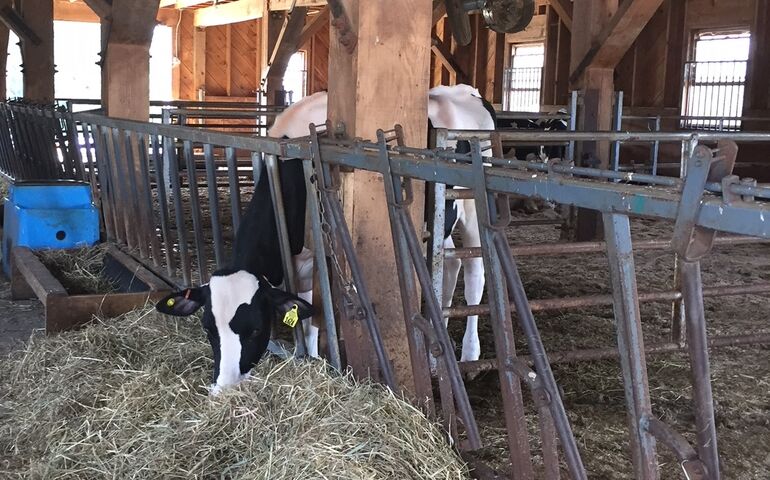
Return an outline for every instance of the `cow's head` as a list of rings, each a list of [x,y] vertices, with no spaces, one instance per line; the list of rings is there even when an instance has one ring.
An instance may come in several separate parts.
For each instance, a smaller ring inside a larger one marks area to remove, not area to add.
[[[218,393],[222,388],[239,383],[263,355],[270,339],[271,324],[276,314],[282,317],[295,307],[300,320],[312,315],[312,306],[296,296],[268,285],[265,280],[262,286],[256,276],[244,270],[215,272],[207,285],[178,291],[164,298],[156,304],[156,309],[162,313],[177,316],[188,316],[205,306],[201,321],[213,350],[214,366],[212,393]]]

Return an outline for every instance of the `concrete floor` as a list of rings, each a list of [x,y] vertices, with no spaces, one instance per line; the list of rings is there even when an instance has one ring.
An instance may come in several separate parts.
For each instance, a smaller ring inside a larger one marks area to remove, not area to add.
[[[6,356],[12,349],[17,347],[29,338],[33,331],[45,328],[43,305],[36,299],[17,301],[11,301],[10,282],[6,275],[0,274],[0,357]]]

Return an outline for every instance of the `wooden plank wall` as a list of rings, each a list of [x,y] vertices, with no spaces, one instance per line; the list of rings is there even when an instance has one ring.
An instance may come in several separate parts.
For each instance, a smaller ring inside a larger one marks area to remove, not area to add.
[[[328,69],[329,47],[329,25],[325,24],[310,40],[299,48],[306,52],[307,80],[307,93],[311,94],[328,89]]]
[[[259,84],[257,62],[259,39],[258,21],[248,21],[227,25],[209,27],[205,29],[206,45],[206,62],[205,89],[207,98],[216,97],[253,98]],[[179,74],[179,99],[196,99],[193,78],[193,17],[191,12],[184,11],[177,34],[178,42],[178,55],[180,59]]]

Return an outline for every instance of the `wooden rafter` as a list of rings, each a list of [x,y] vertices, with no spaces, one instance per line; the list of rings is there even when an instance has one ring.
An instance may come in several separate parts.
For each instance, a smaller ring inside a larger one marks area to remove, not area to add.
[[[436,25],[446,14],[446,4],[444,0],[434,0],[433,7],[432,21],[432,25]]]
[[[271,0],[269,5],[270,11],[281,11],[290,10],[292,6],[297,7],[315,7],[328,5],[326,0],[296,0],[296,4],[294,0]]]
[[[194,26],[202,28],[212,26],[222,25],[257,19],[262,17],[264,13],[264,4],[262,0],[238,0],[230,3],[202,8],[194,11]]]
[[[0,11],[0,21],[17,35],[21,40],[29,42],[33,45],[40,45],[41,41],[40,37],[35,32],[13,8],[9,6],[5,6]]]
[[[664,0],[626,0],[619,8],[599,35],[593,47],[588,50],[584,57],[570,76],[570,81],[575,82],[579,80],[586,68],[601,68],[610,69],[614,68],[634,42]]]
[[[290,57],[296,52],[300,45],[299,42],[304,25],[307,12],[307,7],[295,7],[295,9],[287,16],[270,57],[270,65],[266,77],[283,77]]]
[[[436,57],[450,72],[452,74],[456,76],[458,82],[463,82],[468,78],[466,74],[455,60],[446,44],[436,37],[432,36],[432,45],[431,49]]]
[[[562,22],[568,30],[572,31],[572,11],[573,13],[572,3],[568,0],[549,0],[550,6],[557,14],[560,18]]]
[[[299,43],[298,45],[301,46],[308,42],[317,32],[327,24],[329,23],[330,11],[328,6],[326,6],[305,25],[301,33]]]

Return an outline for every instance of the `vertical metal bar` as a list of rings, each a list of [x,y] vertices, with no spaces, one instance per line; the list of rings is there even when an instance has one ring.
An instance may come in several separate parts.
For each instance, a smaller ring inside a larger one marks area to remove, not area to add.
[[[186,236],[186,227],[181,195],[180,176],[174,138],[170,137],[163,137],[163,147],[164,162],[168,167],[172,190],[175,217],[182,278],[184,286],[192,286],[191,264]]]
[[[554,377],[526,293],[509,245],[500,231],[494,231],[493,241],[504,273],[509,294],[513,299],[518,319],[527,339],[527,343],[539,378],[550,399],[549,407],[550,413],[559,435],[572,480],[587,479],[583,463]]]
[[[122,228],[118,229],[122,235],[122,239],[129,249],[134,249],[136,246],[130,222],[130,207],[128,201],[128,195],[125,190],[128,188],[125,179],[126,174],[125,163],[122,159],[121,150],[120,131],[116,128],[108,128],[109,134],[108,151],[113,154],[108,161],[111,161],[112,184],[115,188],[116,199],[115,210],[120,214]]]
[[[166,180],[163,173],[164,169],[163,159],[164,155],[161,151],[161,141],[157,135],[151,135],[151,141],[153,153],[152,158],[154,162],[155,177],[156,181],[159,215],[161,228],[161,232],[168,276],[173,278],[176,267],[175,258],[173,254],[173,241],[170,234],[168,199],[166,188]]]
[[[568,130],[571,131],[576,131],[577,121],[577,115],[578,93],[577,89],[571,92],[570,101],[569,121]],[[573,162],[575,161],[575,141],[571,140],[568,145],[568,152],[567,156],[568,161]]]
[[[106,229],[107,239],[113,241],[119,241],[119,221],[115,210],[116,198],[110,170],[110,163],[107,154],[107,150],[106,141],[104,133],[100,127],[96,125],[89,125],[94,143],[94,155],[96,162],[98,174],[99,196]]]
[[[183,145],[183,154],[185,158],[188,181],[188,189],[193,227],[193,233],[198,263],[199,278],[201,283],[207,283],[209,278],[208,260],[203,232],[203,227],[201,207],[198,190],[197,179],[197,174],[192,142],[188,140],[184,140]]]
[[[209,144],[204,144],[204,160],[207,178],[211,227],[213,234],[214,250],[217,268],[221,268],[225,262],[223,241],[222,226],[220,221],[218,192],[216,175],[215,168],[216,170],[213,145]]]
[[[149,163],[148,146],[145,134],[143,134],[138,137],[138,146],[139,154],[138,159],[140,170],[139,172],[140,176],[139,180],[142,198],[142,206],[141,210],[146,230],[150,243],[153,263],[155,267],[160,267],[161,261],[161,249],[155,225],[151,187],[151,180],[149,170]]]
[[[652,159],[652,166],[651,175],[657,175],[658,163],[659,157],[660,141],[657,140],[653,142]],[[654,132],[660,132],[661,126],[661,116],[659,115],[655,117]]]
[[[613,123],[613,130],[617,132],[621,132],[622,124],[623,100],[623,91],[618,91],[615,96],[614,114]],[[619,171],[620,155],[620,148],[621,144],[618,140],[612,143],[611,162],[612,170]]]
[[[139,198],[139,193],[136,164],[136,154],[137,146],[135,133],[128,130],[123,131],[124,137],[126,176],[123,180],[128,183],[127,196],[130,202],[132,217],[138,214],[140,222],[133,222],[130,228],[130,232],[136,240],[141,257],[145,259],[149,259],[149,236],[147,231],[147,225],[142,220],[142,210]]]
[[[331,173],[328,165],[318,156],[320,172],[318,178],[324,211],[328,213],[336,229],[336,235],[343,250],[364,312],[363,318],[377,357],[383,382],[394,391],[398,388],[391,363],[383,343],[376,314],[367,290],[355,252],[349,230],[345,221],[339,199],[333,191],[331,185],[333,185]]]
[[[427,345],[425,335],[417,326],[414,319],[420,314],[418,291],[411,263],[408,237],[414,234],[413,230],[402,223],[402,217],[408,217],[408,213],[402,208],[403,200],[401,179],[391,173],[387,147],[383,130],[377,132],[380,153],[379,158],[391,227],[391,233],[395,256],[406,331],[408,338],[412,371],[415,382],[415,392],[421,405],[425,405],[431,415],[434,411],[433,396],[427,359]],[[440,361],[437,366],[444,426],[456,439],[456,418],[452,388],[448,383],[447,362]],[[443,326],[440,308],[431,310],[438,318],[431,317],[435,330],[441,328],[436,322]],[[443,356],[454,355],[452,348],[441,352]],[[421,256],[418,262],[425,268],[427,278],[427,269]],[[461,382],[459,367],[456,372]],[[432,301],[426,297],[425,302]]]
[[[685,343],[686,318],[684,310],[683,299],[679,299],[672,302],[671,341],[683,347]],[[680,173],[680,178],[685,179],[687,172],[687,167],[691,159],[698,144],[698,139],[697,135],[693,135],[690,140],[682,142],[681,152]],[[682,286],[681,283],[681,260],[679,254],[675,254],[675,259],[673,285],[674,291],[681,291]]]
[[[513,468],[513,479],[532,479],[534,476],[520,381],[518,377],[509,366],[516,355],[506,283],[497,251],[494,245],[492,225],[496,216],[493,199],[486,187],[483,159],[478,141],[473,141],[472,146],[472,157],[474,176],[474,192],[485,272],[491,319],[495,341],[495,348],[507,430],[510,458]]]
[[[102,204],[101,194],[97,180],[97,174],[95,167],[94,157],[95,153],[91,149],[89,139],[89,132],[88,125],[84,123],[82,125],[86,156],[88,168],[88,180],[91,188],[92,198],[93,201],[100,211],[100,220],[103,224],[104,230],[107,233],[108,229],[106,222],[106,216],[104,213],[104,207]]]
[[[241,209],[240,188],[239,177],[237,167],[236,150],[232,147],[226,147],[225,152],[227,165],[231,202],[231,210],[233,230],[233,236],[240,226]]]
[[[431,271],[433,290],[439,305],[444,305],[443,293],[444,265],[444,230],[446,210],[446,185],[441,183],[433,183],[433,213],[431,237]],[[436,143],[435,148],[445,148],[447,145],[447,133],[446,129],[436,130]]]
[[[652,417],[640,315],[629,220],[628,216],[617,214],[603,214],[604,228],[610,272],[613,289],[613,308],[615,317],[621,366],[622,367],[630,433],[630,443],[636,479],[656,480],[658,476],[654,437],[642,428],[641,423],[645,417]]]
[[[265,154],[265,163],[272,199],[278,236],[284,269],[284,283],[290,292],[297,293],[297,284],[293,264],[288,231],[286,221],[283,197],[277,156],[272,154]],[[302,322],[298,322],[293,331],[296,351],[295,355],[300,358],[307,355]],[[254,173],[256,186],[259,181],[259,171],[255,169]],[[253,154],[259,155],[258,151]]]
[[[314,173],[312,160],[303,160],[303,165],[305,176],[305,183],[308,194],[311,224],[313,239],[315,266],[318,272],[320,295],[322,303],[324,322],[326,333],[329,356],[328,360],[334,369],[339,371],[342,367],[340,355],[336,324],[334,316],[334,309],[331,292],[331,285],[329,279],[329,273],[325,249],[319,207],[319,198],[313,178]]]
[[[689,354],[693,389],[693,400],[695,407],[696,436],[698,456],[707,468],[710,480],[720,480],[719,462],[712,390],[711,386],[708,341],[704,308],[700,262],[691,262],[683,261],[681,265],[682,271],[682,293],[685,304],[685,315],[687,322],[687,342]]]

